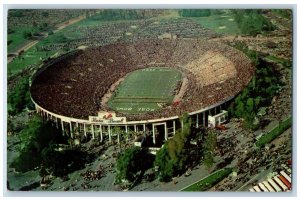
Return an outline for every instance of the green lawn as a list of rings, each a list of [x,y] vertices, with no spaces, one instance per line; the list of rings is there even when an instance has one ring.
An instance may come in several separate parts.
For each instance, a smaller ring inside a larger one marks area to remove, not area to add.
[[[12,52],[13,51],[18,47],[28,41],[28,40],[23,37],[23,32],[25,31],[29,31],[33,33],[38,31],[38,28],[29,26],[25,26],[27,27],[17,27],[13,29],[13,33],[11,33],[7,35],[7,41],[12,41],[8,44],[7,49],[8,47],[8,52]]]
[[[234,17],[230,14],[223,14],[219,15],[213,15],[206,17],[191,17],[190,19],[194,20],[195,21],[201,25],[206,28],[214,31],[221,34],[226,34],[230,35],[235,34],[239,34],[240,32],[236,22],[234,21]]]
[[[25,52],[22,56],[17,58],[13,61],[8,64],[8,75],[13,75],[20,72],[22,70],[27,66],[33,64],[37,64],[41,63],[41,59],[46,59],[57,52],[51,51],[36,51],[36,47],[43,45],[59,43],[66,43],[70,39],[75,39],[83,37],[83,33],[79,31],[74,31],[74,27],[94,27],[101,24],[106,23],[103,21],[89,19],[85,19],[69,26],[57,32],[52,35],[50,35]],[[14,42],[9,45],[8,48],[9,51],[27,41],[22,36],[24,29],[26,28],[21,28],[13,33],[8,35],[8,40],[13,39]],[[29,26],[26,30],[31,28]]]
[[[232,171],[232,169],[230,168],[227,168],[216,171],[207,177],[185,188],[180,191],[204,191],[212,187],[219,182],[229,175]]]
[[[85,19],[71,25],[48,37],[49,39],[47,40],[51,41],[55,41],[55,38],[57,34],[62,34],[69,39],[76,39],[84,37],[84,33],[76,28],[86,28],[91,29],[106,23],[105,21],[95,20],[89,19]]]
[[[127,113],[140,113],[152,111],[159,109],[162,105],[160,104],[170,104],[174,97],[174,89],[176,89],[178,83],[181,79],[181,73],[175,70],[170,69],[166,68],[148,68],[146,69],[138,70],[130,73],[117,89],[113,97],[109,100],[108,104],[111,108],[120,112]]]
[[[32,47],[21,56],[18,57],[8,64],[8,75],[12,75],[17,73],[24,69],[26,66],[34,64],[38,64],[42,62],[42,58],[43,59],[47,58],[51,56],[56,52],[48,51],[49,52],[41,51],[37,51],[36,52],[35,47]]]
[[[285,131],[292,126],[292,118],[290,117],[285,120],[279,123],[278,126],[277,126],[267,133],[262,136],[256,143],[256,146],[260,148],[264,146],[265,144],[269,143]]]

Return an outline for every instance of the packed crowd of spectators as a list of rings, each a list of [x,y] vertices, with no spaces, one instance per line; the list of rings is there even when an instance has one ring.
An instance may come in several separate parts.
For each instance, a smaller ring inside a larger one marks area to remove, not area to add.
[[[210,42],[203,40],[194,40],[190,39],[180,40],[147,40],[134,43],[121,43],[99,47],[81,50],[65,59],[58,61],[45,70],[34,79],[31,88],[31,94],[36,103],[42,107],[52,112],[62,115],[77,118],[87,119],[90,116],[97,115],[97,111],[107,110],[108,108],[101,104],[101,99],[109,90],[111,85],[130,72],[151,66],[158,66],[162,65],[180,70],[188,79],[188,85],[180,103],[175,106],[168,106],[155,111],[141,114],[116,114],[126,116],[128,120],[142,120],[159,118],[180,115],[186,112],[192,112],[217,103],[237,94],[248,84],[254,72],[254,69],[249,59],[241,52],[233,48],[220,43]],[[187,64],[209,52],[207,51],[216,52],[222,55],[231,61],[237,71],[236,76],[219,82],[204,86],[199,83],[196,78],[199,71],[193,71],[193,67],[187,68]]]
[[[166,21],[156,22],[149,24],[149,26],[145,26],[144,28],[139,30],[134,36],[138,39],[151,38],[153,39],[164,34],[165,33],[169,33],[175,35],[180,38],[185,38],[204,37],[204,38],[211,37],[215,37],[218,35],[217,34],[210,30],[204,28],[198,24],[194,21],[190,19],[182,18],[178,18],[180,19],[174,19]]]
[[[43,45],[39,48],[44,51],[56,51],[64,48],[75,49],[80,46],[85,46],[94,47],[106,45],[118,42],[132,42],[141,40],[152,39],[157,39],[161,37],[166,33],[171,34],[177,38],[196,38],[194,37],[212,38],[218,36],[213,32],[204,28],[195,22],[189,19],[178,19],[170,20],[163,22],[156,21],[152,19],[148,19],[146,20],[138,20],[110,22],[104,23],[100,25],[94,26],[81,26],[72,28],[71,32],[80,33],[81,36],[75,39],[70,38],[67,43],[58,43]]]

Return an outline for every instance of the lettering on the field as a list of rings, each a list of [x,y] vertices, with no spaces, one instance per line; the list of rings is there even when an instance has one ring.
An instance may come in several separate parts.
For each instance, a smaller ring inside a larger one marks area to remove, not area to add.
[[[138,111],[143,111],[141,112],[147,111],[145,112],[154,111],[154,109],[152,108],[138,108]]]
[[[154,108],[144,108],[142,107],[137,109],[139,110],[137,111],[142,112],[147,112],[154,111]],[[121,107],[116,107],[116,110],[119,111],[132,111],[133,108]]]
[[[173,70],[167,69],[159,69],[159,71],[164,72],[171,71]]]
[[[142,71],[152,71],[150,72],[156,71],[165,72],[169,71],[173,71],[173,70],[165,68],[156,68],[158,69],[154,68],[145,68],[147,69],[142,69]]]
[[[145,68],[147,69],[142,69],[142,71],[156,71],[156,69],[152,68]]]
[[[132,109],[133,108],[128,108],[124,107],[126,108],[120,107],[116,107],[117,110],[127,111],[131,111]]]

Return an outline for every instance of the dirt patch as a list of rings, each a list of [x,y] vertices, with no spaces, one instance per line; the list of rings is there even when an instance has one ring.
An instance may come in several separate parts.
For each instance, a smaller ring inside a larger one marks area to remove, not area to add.
[[[107,107],[107,103],[110,99],[112,97],[113,93],[115,90],[117,86],[119,86],[122,81],[124,81],[124,80],[126,76],[119,79],[119,80],[112,85],[111,86],[107,93],[101,98],[101,105],[106,108]]]
[[[186,76],[185,75],[182,79],[182,83],[179,91],[174,97],[173,102],[176,101],[181,101],[179,100],[183,99],[183,97],[186,91],[187,91],[188,85],[188,80]]]

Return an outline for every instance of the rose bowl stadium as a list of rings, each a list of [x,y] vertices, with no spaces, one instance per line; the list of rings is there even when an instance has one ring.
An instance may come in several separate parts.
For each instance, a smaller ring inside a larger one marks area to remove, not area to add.
[[[101,140],[118,141],[122,140],[121,132],[115,132],[116,128],[124,133],[133,132],[151,137],[153,144],[167,139],[175,134],[176,130],[182,128],[181,116],[186,113],[191,117],[193,126],[197,128],[201,126],[216,126],[226,121],[228,104],[250,81],[254,73],[254,67],[248,57],[238,50],[225,44],[204,40],[189,39],[147,40],[129,43],[119,43],[103,46],[76,50],[44,63],[38,71],[32,76],[30,92],[37,111],[45,119],[53,122],[56,126],[61,128],[64,134],[73,138],[85,136]]]

